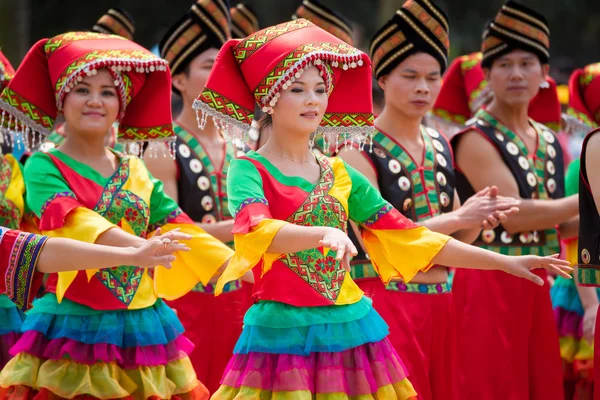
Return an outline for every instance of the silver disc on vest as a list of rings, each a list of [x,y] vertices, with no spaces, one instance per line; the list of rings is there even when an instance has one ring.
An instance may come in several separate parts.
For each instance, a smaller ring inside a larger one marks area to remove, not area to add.
[[[533,237],[532,233],[528,232],[526,233],[521,233],[519,236],[521,243],[525,244],[529,244],[533,241]]]
[[[436,140],[432,140],[432,142],[435,148],[439,151],[444,151],[444,147],[442,143],[440,141]]]
[[[548,190],[550,193],[554,193],[555,192],[557,187],[556,185],[556,181],[552,178],[550,178],[549,180],[548,178],[547,185]]]
[[[410,198],[406,198],[403,204],[403,211],[406,212],[411,208],[412,204],[412,199]]]
[[[527,181],[527,182],[530,186],[535,187],[537,183],[537,180],[535,176],[532,172],[528,172],[526,177]]]
[[[426,130],[429,135],[434,138],[439,138],[440,134],[435,130],[432,128],[427,127]]]
[[[200,176],[197,181],[197,185],[200,190],[205,191],[209,189],[210,185],[210,181],[207,177],[203,176]]]
[[[201,204],[205,211],[210,211],[213,207],[213,201],[211,197],[207,195],[208,196],[204,196],[201,201]]]
[[[503,231],[501,234],[500,238],[503,243],[508,244],[512,243],[513,239],[513,238],[507,231]]]
[[[506,146],[508,152],[512,155],[517,155],[519,152],[518,146],[513,142],[508,142]]]
[[[447,161],[443,155],[438,153],[437,155],[436,153],[436,158],[439,165],[443,166],[441,167],[446,167],[447,165]]]
[[[495,136],[500,142],[503,142],[504,141],[504,137],[501,133],[497,132],[496,131]]]
[[[584,248],[581,253],[581,256],[582,260],[585,264],[589,264],[591,260],[591,256],[588,250]]]
[[[210,214],[207,214],[202,217],[201,222],[204,223],[209,224],[213,224],[217,222],[217,221],[214,215]]]
[[[393,159],[391,161],[390,159],[388,166],[389,168],[392,173],[397,174],[401,171],[401,166],[399,162],[397,160]]]
[[[448,194],[444,192],[443,191],[440,195],[440,201],[443,207],[447,207],[450,203],[450,198]]]
[[[549,143],[554,143],[555,139],[554,135],[550,132],[546,130],[544,130],[542,136],[543,134],[544,139]]]
[[[376,155],[381,158],[386,158],[386,154],[382,149],[378,148],[374,148],[374,150],[373,150]]]
[[[534,231],[533,234],[533,240],[535,243],[539,243],[540,241],[540,235],[538,231]]]
[[[483,242],[488,243],[488,244],[493,242],[495,238],[496,234],[494,230],[483,230],[481,234],[481,238]]]
[[[178,152],[182,157],[187,158],[191,155],[191,152],[188,146],[184,144],[180,144],[178,148]]]
[[[192,172],[196,173],[196,174],[201,172],[203,168],[202,163],[197,159],[192,159],[189,165]]]
[[[440,171],[441,172],[437,172],[436,176],[437,182],[438,180],[439,185],[444,186],[446,185],[447,181],[447,180],[444,174]]]
[[[520,165],[522,169],[527,170],[529,169],[530,165],[528,161],[524,156],[520,156],[518,159],[519,165]]]
[[[553,145],[548,145],[547,148],[547,152],[550,158],[555,158],[556,156],[556,150]]]
[[[404,176],[399,178],[398,183],[399,187],[404,191],[408,191],[410,189],[411,185],[410,181],[406,176],[405,178]]]
[[[547,171],[552,175],[554,175],[556,171],[555,167],[555,163],[554,165],[553,161],[549,160],[546,165]]]

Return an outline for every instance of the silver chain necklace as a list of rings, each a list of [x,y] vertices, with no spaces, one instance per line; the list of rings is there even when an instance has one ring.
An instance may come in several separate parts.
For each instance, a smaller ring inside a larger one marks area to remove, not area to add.
[[[310,162],[310,159],[308,160],[301,161],[285,155],[283,154],[276,153],[271,151],[265,147],[262,149],[268,153],[269,153],[278,157],[287,159],[299,164],[304,164]]]

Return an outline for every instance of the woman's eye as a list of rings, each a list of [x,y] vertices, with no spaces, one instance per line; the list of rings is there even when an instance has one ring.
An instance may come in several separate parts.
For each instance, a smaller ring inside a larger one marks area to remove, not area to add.
[[[290,91],[294,93],[299,93],[303,92],[303,90],[299,88],[294,88]]]
[[[107,91],[103,91],[102,95],[103,94],[105,96],[113,96],[117,95],[112,91],[108,90]]]
[[[326,93],[325,89],[317,89],[317,93],[322,94]]]
[[[83,87],[79,87],[74,91],[77,93],[88,93],[88,92],[87,88]]]

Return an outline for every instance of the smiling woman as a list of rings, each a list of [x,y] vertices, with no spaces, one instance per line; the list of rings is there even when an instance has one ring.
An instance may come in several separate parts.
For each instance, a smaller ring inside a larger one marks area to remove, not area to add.
[[[177,237],[176,228],[189,235],[189,253],[177,252],[170,269],[161,266],[149,269],[125,265],[99,271],[83,257],[73,260],[79,267],[59,270],[50,269],[45,294],[27,314],[23,327],[23,337],[13,347],[14,357],[0,373],[0,394],[17,395],[21,398],[46,397],[126,398],[137,399],[182,397],[208,399],[207,390],[197,379],[187,355],[193,347],[183,335],[183,328],[174,313],[162,300],[179,298],[200,281],[206,284],[232,255],[230,249],[195,225],[163,191],[162,183],[153,178],[139,158],[104,148],[104,135],[115,120],[119,120],[119,139],[130,144],[150,140],[172,142],[170,103],[171,78],[166,63],[138,45],[118,37],[91,33],[71,32],[38,42],[30,51],[0,100],[4,121],[20,129],[47,134],[59,112],[64,114],[67,136],[63,145],[46,153],[36,153],[28,160],[24,175],[28,187],[26,203],[39,219],[39,228],[44,235],[120,247],[141,247],[160,226],[168,239]],[[15,274],[13,284],[27,288],[22,294],[26,299],[39,288],[40,279],[30,286]]]

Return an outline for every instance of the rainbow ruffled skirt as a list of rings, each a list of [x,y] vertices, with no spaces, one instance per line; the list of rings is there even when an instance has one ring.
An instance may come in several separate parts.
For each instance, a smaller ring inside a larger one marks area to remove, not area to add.
[[[98,311],[65,299],[59,305],[54,294],[48,294],[34,302],[34,307],[28,312],[22,327],[23,334],[10,351],[13,356],[0,374],[0,397],[31,398],[37,394],[42,398],[72,398],[77,396],[102,399],[208,399],[208,393],[205,387],[198,381],[188,356],[194,346],[183,336],[183,328],[173,311],[159,299],[152,307],[138,310]]]
[[[219,390],[213,395],[212,400],[270,400],[313,400],[359,400],[378,399],[383,400],[408,399],[416,396],[400,358],[387,339],[388,326],[373,308],[369,299],[364,298],[355,304],[340,306],[314,307],[295,307],[278,302],[262,301],[251,307],[244,318],[244,329],[225,372]]]
[[[24,319],[24,314],[10,301],[8,297],[4,295],[0,295],[0,366],[0,370],[4,367],[11,357],[9,351],[11,348],[17,341],[20,336],[21,326]]]

